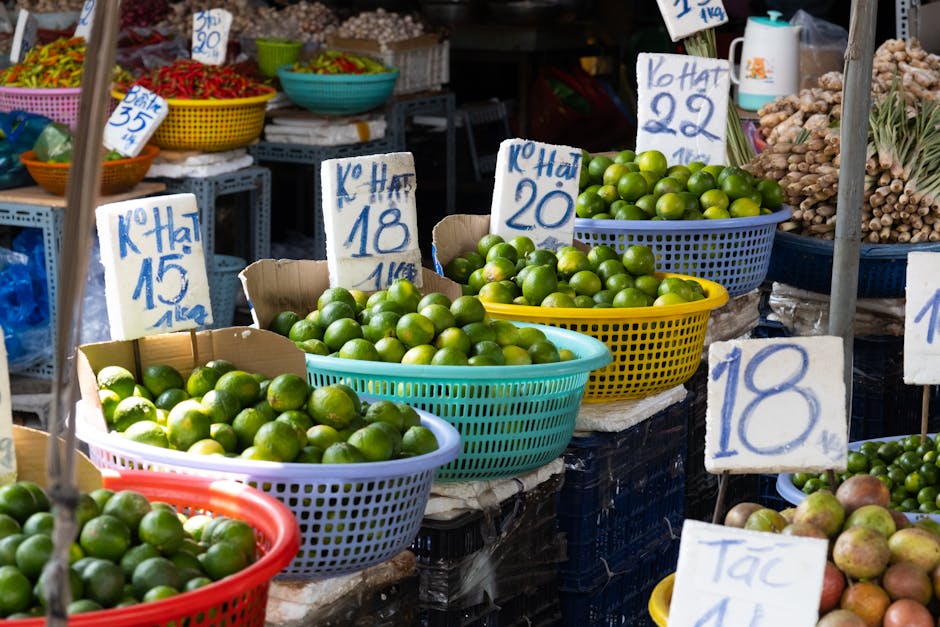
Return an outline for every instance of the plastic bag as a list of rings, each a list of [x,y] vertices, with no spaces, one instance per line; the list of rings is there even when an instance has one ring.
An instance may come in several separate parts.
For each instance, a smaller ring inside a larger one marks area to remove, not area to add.
[[[44,162],[50,162],[63,163],[70,162],[72,154],[72,135],[68,126],[57,122],[52,122],[46,126],[40,134],[33,147],[37,159]]]
[[[42,131],[52,121],[46,117],[22,111],[14,111],[7,113],[0,113],[0,189],[5,189],[29,185],[33,182],[31,177],[19,158],[20,154],[32,148]]]
[[[789,21],[791,25],[800,26],[800,62],[801,88],[816,87],[818,78],[829,71],[842,71],[844,66],[844,55],[848,40],[848,32],[841,26],[815,17],[800,8]]]
[[[10,371],[16,372],[51,358],[52,350],[51,329],[45,279],[37,280],[30,255],[0,247],[0,325],[3,329]],[[41,303],[37,296],[40,291],[42,295]],[[40,230],[27,228],[24,232]]]

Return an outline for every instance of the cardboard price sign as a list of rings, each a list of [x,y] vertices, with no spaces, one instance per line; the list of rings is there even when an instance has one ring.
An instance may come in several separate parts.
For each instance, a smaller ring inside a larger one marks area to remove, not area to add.
[[[168,106],[166,100],[142,86],[133,85],[110,117],[104,131],[104,145],[108,148],[116,151],[127,157],[136,157],[168,114]]]
[[[729,61],[684,55],[639,53],[637,63],[638,103],[638,129],[636,143],[637,152],[654,149],[663,153],[670,163],[686,164],[692,161],[702,161],[708,163],[724,163],[726,158],[727,112],[730,86]]]
[[[675,42],[697,32],[723,24],[728,22],[728,17],[721,0],[658,0],[659,7],[671,39]]]
[[[415,198],[416,176],[413,155],[409,152],[323,160],[321,164],[321,180],[327,256],[331,285],[373,291],[387,288],[395,279],[405,278],[421,286],[421,254],[418,241]]]
[[[777,627],[814,627],[818,619],[818,606],[821,595],[828,544],[827,540],[739,529],[690,520],[683,523],[677,571],[669,615],[669,627],[740,627],[744,626]]]
[[[89,41],[93,23],[96,4],[96,0],[85,0],[79,18],[74,35],[77,37],[82,37]]]
[[[12,426],[12,408],[7,355],[4,342],[0,342],[0,485],[16,480],[17,468]]]
[[[710,345],[706,422],[705,467],[711,473],[727,471],[732,473],[804,471],[845,470],[847,455],[847,429],[842,340],[837,337],[825,336],[806,338],[781,338],[717,342]]]
[[[38,24],[36,19],[30,12],[20,9],[14,31],[14,36],[11,43],[10,60],[13,64],[20,62],[26,54],[36,43],[38,36]]]
[[[540,248],[556,250],[573,242],[575,209],[582,158],[581,149],[520,139],[511,139],[502,141],[498,152],[491,212],[490,232],[500,235],[507,241],[518,236],[527,236]]]
[[[908,254],[907,267],[904,344],[904,382],[908,384],[927,385],[940,383],[940,281],[936,273],[936,265],[940,260],[940,253],[922,252],[914,252]]]
[[[96,222],[105,274],[106,301],[113,340],[133,339],[152,334],[193,328],[210,324],[212,320],[208,285],[198,212],[194,194],[175,194],[113,203],[100,206],[96,209]]]
[[[205,11],[196,11],[193,15],[193,28],[191,58],[208,65],[220,65],[224,63],[226,55],[228,38],[233,17],[231,13],[224,9],[213,9]]]

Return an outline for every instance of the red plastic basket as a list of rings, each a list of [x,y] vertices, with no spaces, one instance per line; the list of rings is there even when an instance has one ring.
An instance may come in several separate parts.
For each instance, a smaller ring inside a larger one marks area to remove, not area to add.
[[[131,489],[142,493],[152,501],[162,501],[174,505],[185,514],[209,513],[241,519],[252,525],[256,532],[260,558],[246,569],[199,589],[162,600],[125,607],[73,615],[68,618],[69,626],[148,627],[152,626],[199,627],[229,625],[264,626],[269,585],[274,576],[290,563],[299,548],[299,529],[295,518],[288,508],[274,498],[244,484],[230,481],[188,477],[183,481],[171,475],[144,471],[120,470],[102,470],[103,487],[113,490]],[[39,627],[46,624],[44,618],[2,621],[14,627]]]

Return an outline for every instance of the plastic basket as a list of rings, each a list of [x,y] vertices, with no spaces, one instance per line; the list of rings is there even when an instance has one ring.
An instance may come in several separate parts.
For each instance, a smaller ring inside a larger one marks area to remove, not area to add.
[[[15,110],[20,110],[44,116],[68,126],[74,130],[77,125],[81,88],[28,88],[4,86],[0,86],[0,112],[9,112]]]
[[[90,425],[87,416],[90,410],[80,402],[76,433],[88,446],[90,459],[100,468],[135,468],[240,481],[259,488],[284,503],[293,513],[300,527],[300,548],[293,560],[278,576],[285,579],[311,579],[351,573],[386,560],[408,546],[419,529],[436,468],[452,460],[459,453],[460,439],[456,431],[442,419],[421,412],[421,424],[432,430],[439,443],[439,450],[412,458],[382,462],[329,465],[265,462],[222,457],[204,457],[129,441],[117,434],[106,433]],[[182,481],[173,484],[187,485]]]
[[[383,73],[359,74],[318,74],[292,71],[292,65],[288,64],[278,67],[277,72],[284,92],[293,103],[314,113],[323,114],[348,115],[364,112],[382,105],[391,95],[399,73],[397,69]]]
[[[380,44],[373,40],[349,39],[332,36],[327,36],[327,45],[333,49],[372,56],[380,60],[388,67],[398,68],[400,75],[394,86],[393,94],[398,95],[440,90],[444,84],[449,83],[450,57],[449,41],[440,39],[436,34],[426,34],[407,40]]]
[[[831,241],[779,231],[775,235],[771,259],[767,275],[768,279],[818,293],[828,294],[831,290],[831,278],[835,243]],[[857,296],[864,298],[904,298],[906,283],[907,255],[911,252],[927,252],[940,251],[940,242],[913,244],[862,244],[860,251]]]
[[[485,308],[492,317],[526,322],[546,324],[576,331],[605,342],[614,358],[606,367],[592,372],[587,383],[583,400],[587,402],[602,402],[647,397],[684,383],[693,375],[701,359],[710,311],[724,304],[728,299],[727,291],[719,284],[702,279],[695,278],[702,286],[707,298],[692,303],[659,307],[623,308],[548,308],[484,302]],[[657,274],[660,278],[676,277],[693,279],[687,275]]]
[[[265,121],[266,103],[276,95],[274,88],[265,88],[266,92],[260,95],[244,98],[204,100],[167,99],[169,113],[153,134],[151,142],[163,149],[172,150],[192,150],[211,152],[230,150],[247,146],[261,135]],[[111,94],[120,101],[125,94],[115,91]]]
[[[656,584],[650,596],[648,608],[650,616],[657,627],[667,627],[669,612],[675,577],[675,573],[671,573]]]
[[[123,193],[135,187],[146,175],[154,159],[161,152],[155,145],[145,145],[137,157],[104,161],[102,165],[100,193],[105,196]],[[33,150],[22,152],[20,159],[38,185],[52,194],[65,195],[71,163],[44,162],[37,159]]]
[[[295,63],[299,58],[304,44],[302,41],[286,39],[268,39],[260,38],[255,40],[257,48],[257,58],[259,69],[262,75],[269,77],[277,76],[277,68],[282,65]]]
[[[166,475],[130,470],[103,472],[103,487],[116,491],[125,489],[138,491],[153,501],[167,502],[186,514],[205,513],[228,516],[244,520],[253,526],[257,535],[260,558],[246,569],[200,589],[159,601],[69,616],[67,624],[83,627],[106,625],[110,627],[171,626],[185,624],[205,626],[228,625],[264,626],[269,585],[272,578],[291,560],[299,545],[297,525],[290,511],[274,499],[240,484],[196,478],[183,482],[169,482]],[[46,624],[45,618],[3,621],[18,627],[39,627]]]
[[[362,361],[306,354],[308,378],[313,386],[344,382],[360,393],[406,402],[447,420],[460,432],[463,445],[461,455],[438,471],[436,480],[485,480],[516,476],[547,464],[562,454],[572,435],[589,371],[609,363],[610,353],[601,342],[572,331],[538,326],[558,347],[571,349],[578,358],[566,362],[520,366],[432,366]]]
[[[227,255],[212,255],[213,266],[208,274],[213,323],[209,328],[219,328],[231,326],[233,321],[235,308],[238,295],[241,291],[241,285],[238,275],[247,265],[246,259]]]
[[[657,268],[664,272],[685,274],[711,280],[723,286],[731,297],[750,292],[763,282],[768,272],[776,225],[791,216],[791,210],[787,206],[771,214],[748,218],[736,218],[708,220],[671,221],[575,219],[574,237],[590,246],[609,245],[622,254],[628,246],[636,244],[649,246],[655,252]]]

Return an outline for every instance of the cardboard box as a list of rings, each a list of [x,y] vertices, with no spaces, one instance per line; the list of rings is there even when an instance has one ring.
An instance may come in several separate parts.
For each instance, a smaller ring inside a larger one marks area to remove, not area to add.
[[[330,286],[327,260],[286,260],[263,259],[250,264],[239,275],[250,307],[254,324],[264,330],[281,311],[293,311],[302,317],[316,309],[319,296]],[[453,300],[462,294],[461,287],[456,283],[437,274],[426,268],[422,268],[422,293],[441,292]]]
[[[13,436],[17,467],[17,480],[23,480],[32,481],[44,488],[48,488],[49,480],[47,470],[49,436],[48,432],[33,429],[13,424]],[[90,492],[102,486],[102,474],[93,464],[90,459],[77,450],[74,456],[74,480],[80,492]]]

